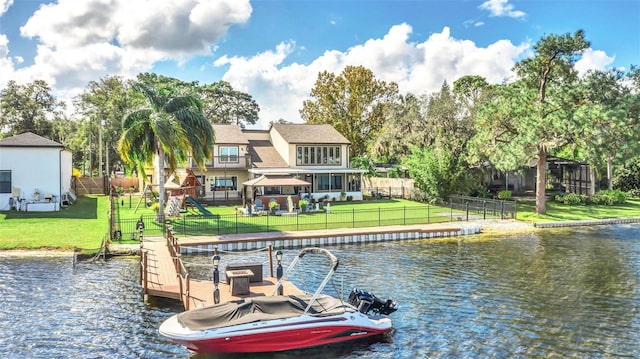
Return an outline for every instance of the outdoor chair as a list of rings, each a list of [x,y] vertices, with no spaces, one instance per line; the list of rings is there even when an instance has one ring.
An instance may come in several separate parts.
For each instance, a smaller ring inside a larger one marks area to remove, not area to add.
[[[261,199],[256,199],[255,202],[255,211],[262,211],[264,210],[264,206]]]

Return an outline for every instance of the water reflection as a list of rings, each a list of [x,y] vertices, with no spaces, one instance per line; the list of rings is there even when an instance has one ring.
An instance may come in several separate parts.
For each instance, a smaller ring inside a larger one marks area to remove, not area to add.
[[[196,355],[161,337],[157,332],[158,324],[181,308],[178,304],[165,301],[143,304],[140,295],[138,266],[135,260],[113,260],[105,264],[81,263],[74,271],[70,258],[26,258],[0,257],[0,290],[2,297],[0,312],[0,357],[15,358],[29,357],[222,358],[432,358],[468,357],[472,358],[604,357],[639,357],[640,334],[640,226],[629,225],[587,228],[508,236],[398,242],[332,247],[332,251],[340,258],[341,264],[334,282],[327,287],[346,293],[355,286],[398,301],[401,308],[393,315],[395,330],[382,341],[338,345],[285,353],[249,355]],[[210,276],[210,259],[204,256],[189,258],[203,277]],[[296,285],[314,287],[324,274],[314,276],[312,272],[302,271]],[[285,265],[298,251],[285,250]],[[265,262],[264,253],[258,260]]]

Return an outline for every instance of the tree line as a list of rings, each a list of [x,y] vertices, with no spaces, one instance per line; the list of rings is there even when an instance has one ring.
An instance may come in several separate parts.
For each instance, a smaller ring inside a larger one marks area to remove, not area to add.
[[[320,72],[308,100],[303,102],[300,114],[304,123],[330,123],[351,142],[350,153],[352,164],[372,171],[374,163],[394,163],[400,168],[406,168],[427,200],[435,200],[453,193],[471,194],[481,186],[477,173],[469,168],[491,167],[501,171],[518,171],[533,160],[537,163],[536,211],[545,214],[546,157],[559,156],[587,162],[594,168],[592,182],[603,180],[609,188],[613,187],[614,169],[625,171],[626,180],[619,187],[633,187],[640,149],[640,70],[634,64],[627,70],[590,71],[580,77],[574,66],[581,53],[590,46],[581,29],[573,34],[549,35],[539,40],[533,48],[533,55],[516,63],[513,78],[499,84],[489,84],[484,78],[474,75],[463,76],[452,83],[444,82],[439,91],[429,94],[400,94],[397,84],[376,79],[372,71],[361,66],[348,66],[339,74]],[[143,169],[142,163],[161,150],[173,153],[168,159],[170,167],[174,167],[194,151],[201,157],[211,156],[210,149],[188,146],[189,136],[200,136],[200,143],[207,144],[215,140],[215,134],[207,133],[201,122],[249,126],[257,123],[259,107],[250,95],[236,90],[224,81],[203,85],[196,82],[187,82],[146,72],[131,81],[114,75],[90,83],[74,101],[74,120],[68,117],[64,104],[51,95],[51,89],[43,80],[21,85],[11,82],[0,92],[0,136],[8,136],[30,131],[61,143],[73,150],[74,166],[87,173],[99,174],[98,145],[101,137],[112,162],[105,171]],[[194,111],[187,117],[176,108]],[[174,127],[179,116],[181,125]]]
[[[445,81],[439,92],[418,96],[411,94],[399,94],[396,85],[375,79],[371,71],[361,66],[348,66],[339,76],[324,72],[319,75],[311,94],[311,100],[305,101],[300,112],[303,119],[310,123],[331,123],[352,142],[351,155],[360,166],[370,168],[373,162],[392,162],[407,169],[428,200],[440,199],[451,193],[473,193],[481,184],[477,173],[468,169],[489,167],[506,172],[518,172],[534,160],[536,167],[536,213],[546,213],[547,157],[552,155],[587,162],[592,168],[591,183],[605,179],[609,188],[614,187],[613,167],[627,171],[638,166],[640,149],[640,69],[633,64],[627,72],[616,69],[604,71],[590,71],[581,76],[574,67],[582,52],[590,47],[583,30],[572,33],[542,37],[533,48],[533,55],[516,63],[513,70],[515,77],[499,84],[489,84],[483,77],[472,75],[464,76],[454,81],[452,86]],[[637,171],[617,186],[630,188],[630,182],[640,182]]]
[[[12,80],[0,92],[0,138],[7,137],[27,132],[32,132],[60,143],[72,150],[74,166],[86,175],[100,175],[106,172],[123,171],[130,172],[135,166],[122,160],[117,149],[117,144],[124,131],[123,121],[127,114],[137,110],[147,100],[141,86],[145,84],[161,88],[172,88],[178,93],[190,93],[201,101],[203,115],[213,124],[236,124],[244,128],[256,123],[258,119],[259,106],[251,96],[235,89],[228,83],[223,81],[207,84],[188,82],[151,73],[142,73],[132,80],[126,80],[119,76],[110,76],[89,83],[83,91],[72,100],[74,111],[67,111],[66,104],[53,96],[51,87],[44,81],[38,80],[25,84],[18,84]],[[98,157],[101,150],[103,158],[111,158],[109,169],[100,166]],[[103,149],[99,148],[99,142],[103,142]]]

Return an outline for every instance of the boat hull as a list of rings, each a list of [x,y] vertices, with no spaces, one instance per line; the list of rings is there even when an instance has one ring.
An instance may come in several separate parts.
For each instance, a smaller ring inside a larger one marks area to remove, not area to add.
[[[221,328],[217,330],[186,333],[180,333],[170,319],[161,326],[160,333],[183,345],[192,351],[206,353],[239,353],[272,352],[308,348],[322,345],[356,340],[369,337],[382,335],[391,329],[391,321],[385,317],[374,318],[355,312],[339,316],[325,317],[314,317],[308,316],[248,324],[236,327]]]

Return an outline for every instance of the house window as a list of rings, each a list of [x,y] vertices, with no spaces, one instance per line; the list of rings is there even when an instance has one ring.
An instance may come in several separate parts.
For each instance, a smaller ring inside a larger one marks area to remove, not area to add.
[[[334,191],[340,190],[341,192],[343,189],[343,176],[341,175],[332,175],[331,178],[331,190]]]
[[[219,162],[222,163],[237,163],[238,161],[238,147],[236,146],[220,146],[219,149]]]
[[[340,146],[297,146],[297,154],[296,159],[297,165],[341,165],[340,150]]]
[[[11,193],[12,186],[11,179],[11,171],[9,170],[0,170],[0,193]]]
[[[211,190],[214,191],[226,191],[224,190],[236,191],[237,189],[237,178],[238,177],[235,176],[231,177],[216,177],[212,184],[211,185]]]
[[[317,175],[317,191],[341,191],[343,188],[343,175],[338,174],[334,175]]]
[[[346,189],[350,192],[360,192],[361,190],[361,178],[359,174],[349,174],[347,177],[348,185],[348,189]]]
[[[264,195],[277,195],[281,194],[281,188],[276,186],[265,186],[264,189]]]
[[[329,189],[329,175],[318,175],[317,178],[317,187],[318,191],[328,191]]]

